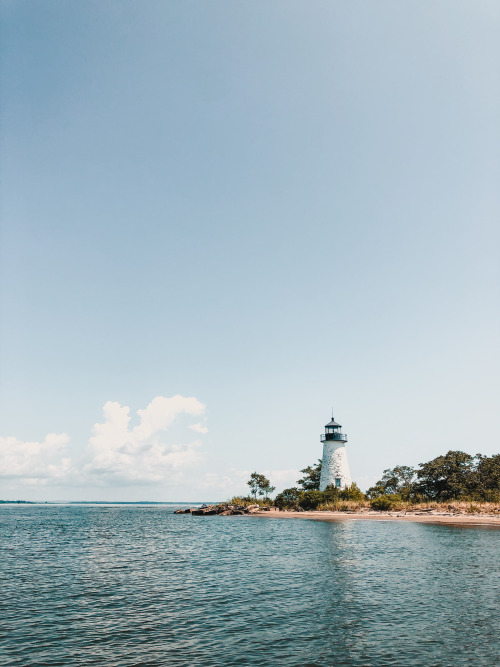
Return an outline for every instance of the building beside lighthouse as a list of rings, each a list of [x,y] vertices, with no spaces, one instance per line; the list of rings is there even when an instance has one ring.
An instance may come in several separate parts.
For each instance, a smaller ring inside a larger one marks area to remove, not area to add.
[[[326,487],[332,485],[340,489],[350,487],[352,482],[347,457],[346,446],[347,436],[341,432],[341,425],[336,422],[332,415],[332,420],[325,427],[325,433],[321,435],[321,441],[323,444],[323,454],[321,470],[320,485],[319,490],[324,491]]]

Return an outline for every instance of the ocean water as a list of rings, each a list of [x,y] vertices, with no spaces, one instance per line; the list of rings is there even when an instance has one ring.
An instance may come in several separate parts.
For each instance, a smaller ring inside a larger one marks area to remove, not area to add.
[[[2,666],[88,665],[129,667],[266,665],[273,666],[483,666],[500,665],[500,530],[405,523],[345,520],[333,523],[307,520],[240,517],[195,517],[173,514],[173,506],[100,506],[0,505],[0,662]]]

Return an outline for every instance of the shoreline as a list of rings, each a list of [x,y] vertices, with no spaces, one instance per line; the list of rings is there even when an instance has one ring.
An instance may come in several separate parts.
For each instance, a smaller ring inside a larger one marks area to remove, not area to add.
[[[253,511],[248,516],[278,519],[290,519],[294,518],[324,521],[364,520],[385,521],[406,521],[418,523],[465,526],[483,526],[500,528],[500,515],[462,514],[456,514],[421,512],[417,513],[366,511],[368,512],[312,511],[297,512],[291,511],[281,511],[274,509],[270,511]]]

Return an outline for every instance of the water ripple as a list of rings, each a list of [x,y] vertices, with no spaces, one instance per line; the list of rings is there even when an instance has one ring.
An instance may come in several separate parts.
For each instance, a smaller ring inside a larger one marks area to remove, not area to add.
[[[406,523],[358,522],[325,523],[302,520],[261,520],[248,517],[195,517],[172,514],[171,506],[3,506],[0,510],[1,665],[25,667],[89,665],[131,667],[278,665],[285,667],[374,666],[429,666],[496,665],[500,651],[498,628],[500,590],[499,531]]]

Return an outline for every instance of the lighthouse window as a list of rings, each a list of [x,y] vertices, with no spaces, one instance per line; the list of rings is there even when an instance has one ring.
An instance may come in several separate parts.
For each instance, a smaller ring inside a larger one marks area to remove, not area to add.
[[[341,478],[335,478],[335,486],[338,488],[342,487],[341,486]]]

